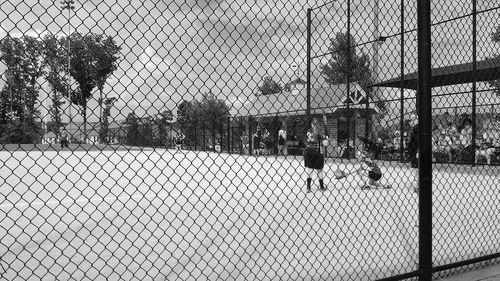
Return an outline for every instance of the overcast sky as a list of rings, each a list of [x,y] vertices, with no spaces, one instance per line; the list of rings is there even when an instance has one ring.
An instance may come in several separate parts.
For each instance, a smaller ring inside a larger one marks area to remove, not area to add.
[[[284,0],[255,0],[251,1],[233,0],[184,0],[158,1],[154,0],[106,1],[76,1],[76,14],[72,14],[71,21],[72,31],[102,33],[112,36],[122,48],[119,69],[108,80],[104,90],[108,96],[116,96],[120,99],[111,115],[122,120],[132,109],[139,115],[153,115],[166,109],[176,112],[177,104],[183,99],[190,100],[209,90],[222,99],[226,100],[235,114],[244,103],[251,104],[255,92],[263,77],[269,75],[283,85],[298,76],[305,80],[306,58],[306,8],[324,4],[324,1]],[[68,15],[61,13],[59,1],[35,0],[2,1],[0,15],[0,38],[9,32],[12,37],[26,34],[38,36],[48,32],[64,35],[68,32]],[[433,27],[433,66],[440,66],[471,61],[471,16],[460,20]],[[379,79],[388,79],[399,76],[400,44],[400,0],[380,1],[379,29],[382,36],[393,36],[379,46]],[[313,55],[318,56],[326,52],[331,37],[338,31],[347,31],[347,1],[338,1],[313,11]],[[358,43],[372,41],[374,28],[374,1],[352,0],[351,13],[351,31]],[[491,44],[489,35],[499,23],[498,9],[478,15],[478,60],[500,52],[499,47]],[[470,1],[446,0],[435,0],[432,6],[432,22],[440,22],[453,17],[470,13],[471,9]],[[405,72],[416,72],[416,31],[405,35]],[[405,30],[416,29],[416,0],[405,6]],[[478,11],[492,9],[499,5],[489,0],[478,0]],[[94,121],[99,114],[95,100],[90,101],[88,115]],[[314,87],[322,84],[318,68],[313,66]],[[373,57],[373,44],[366,44],[358,48]],[[383,93],[388,96],[399,95],[399,91],[387,89]],[[317,65],[326,60],[328,56],[315,58],[312,63]],[[0,73],[4,72],[5,66],[0,63]],[[291,65],[299,66],[296,74]]]

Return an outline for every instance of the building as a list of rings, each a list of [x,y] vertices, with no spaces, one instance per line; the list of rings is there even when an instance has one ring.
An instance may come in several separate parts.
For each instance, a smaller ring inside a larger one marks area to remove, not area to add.
[[[332,141],[328,149],[329,156],[343,156],[345,151],[337,148],[342,146],[347,147],[348,138],[351,147],[357,147],[361,144],[357,137],[368,137],[370,132],[372,116],[380,111],[373,103],[369,103],[366,92],[356,82],[348,84],[328,85],[324,87],[310,89],[310,111],[311,117],[318,117],[321,127],[325,126],[322,116],[327,116],[327,124],[326,129]],[[257,95],[253,101],[247,105],[248,116],[261,126],[267,127],[278,118],[280,124],[287,132],[287,146],[290,148],[303,146],[305,135],[304,125],[306,127],[307,94],[306,83],[299,78],[285,85],[285,91],[275,94]],[[298,119],[303,120],[298,129],[296,125]],[[256,126],[251,126],[250,130],[254,131]],[[280,128],[272,128],[277,132]]]

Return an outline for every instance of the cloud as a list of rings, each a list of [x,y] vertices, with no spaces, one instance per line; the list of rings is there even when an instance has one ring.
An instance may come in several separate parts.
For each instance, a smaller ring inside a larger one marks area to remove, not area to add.
[[[122,48],[122,59],[119,68],[109,80],[105,89],[108,94],[120,96],[120,102],[116,105],[124,108],[123,114],[131,108],[142,107],[155,109],[161,106],[175,107],[178,101],[193,98],[211,89],[218,97],[226,99],[234,108],[249,101],[263,77],[269,75],[284,84],[299,76],[305,80],[306,58],[306,9],[326,3],[322,0],[295,1],[267,0],[244,1],[240,0],[136,0],[112,2],[94,0],[90,1],[77,1],[77,16],[73,15],[71,21],[73,28],[83,33],[88,32],[102,33],[113,37]],[[67,15],[61,13],[58,2],[42,1],[31,7],[21,0],[11,0],[0,10],[0,38],[8,32],[22,34],[40,35],[49,31],[55,34],[67,34]],[[314,52],[326,51],[329,38],[336,32],[346,30],[345,2],[338,1],[331,5],[315,11],[315,28],[313,32]],[[435,52],[434,62],[445,63],[468,59],[463,54],[469,41],[470,30],[461,23],[454,30],[449,23],[436,31],[444,36],[446,28],[455,36],[453,40],[443,36],[437,36],[445,43],[433,45]],[[363,0],[353,5],[353,34],[360,43],[372,40],[372,1]],[[399,75],[399,37],[395,36],[384,43],[380,50],[381,70],[387,79]],[[399,33],[399,0],[380,2],[382,15],[380,19],[380,31],[386,35]],[[434,3],[433,21],[449,18],[448,13],[439,14],[438,11],[450,11],[449,15],[463,14],[468,7],[457,7],[452,0],[445,0]],[[416,44],[409,33],[406,37],[406,66],[408,71],[414,71],[416,66]],[[416,28],[416,4],[409,4],[406,8],[406,29]],[[497,16],[488,19],[485,13],[477,18],[482,24],[477,31],[483,32],[496,22]],[[480,57],[490,51],[486,42],[487,36],[478,36]],[[298,75],[290,66],[295,64],[301,66]],[[321,79],[317,68],[313,68],[313,77]],[[364,47],[371,56],[371,44]],[[491,6],[491,1],[483,1],[482,5]],[[313,63],[318,66],[322,60],[317,58]]]

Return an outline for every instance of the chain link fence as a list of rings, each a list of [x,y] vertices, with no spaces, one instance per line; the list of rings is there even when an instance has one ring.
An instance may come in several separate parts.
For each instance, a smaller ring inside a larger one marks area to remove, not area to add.
[[[0,2],[0,276],[6,280],[398,280],[416,280],[419,275],[419,244],[433,243],[433,273],[436,278],[499,261],[498,175],[500,160],[500,44],[499,7],[495,1],[432,1],[432,123],[433,241],[419,241],[419,219],[418,170],[411,167],[411,137],[417,111],[417,6],[412,1],[209,1],[21,1],[10,0]],[[318,149],[326,164],[315,172],[304,167],[304,155]],[[327,136],[325,146],[309,134]]]

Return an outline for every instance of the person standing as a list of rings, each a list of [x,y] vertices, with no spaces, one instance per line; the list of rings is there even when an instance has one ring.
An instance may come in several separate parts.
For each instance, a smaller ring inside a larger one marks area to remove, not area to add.
[[[411,113],[409,122],[410,122],[411,129],[408,146],[408,150],[409,154],[411,167],[414,172],[412,173],[414,177],[414,182],[416,182],[416,186],[414,189],[415,192],[418,192],[419,188],[418,175],[418,153],[419,149],[418,144],[418,119],[417,115]]]
[[[178,151],[180,151],[182,148],[184,141],[185,137],[183,133],[181,132],[179,132],[175,138],[175,144]]]
[[[286,135],[286,131],[285,131],[282,126],[278,132],[278,154],[285,155]]]
[[[258,156],[261,155],[261,149],[262,133],[259,125],[258,127],[257,125],[256,132],[253,136],[253,144],[254,154]]]
[[[304,155],[304,162],[307,172],[307,192],[311,192],[312,173],[315,169],[317,176],[319,180],[320,190],[327,190],[323,180],[324,178],[323,172],[324,162],[324,157],[321,151],[322,140],[326,138],[321,132],[319,127],[317,118],[313,118],[311,122],[311,127],[307,133],[307,144]]]
[[[267,128],[264,129],[263,137],[263,141],[262,141],[264,145],[264,154],[266,155],[270,155],[272,154],[273,142],[271,141],[271,137],[269,132]]]
[[[242,154],[244,155],[248,155],[249,153],[249,138],[245,131],[241,137],[242,149]]]
[[[61,133],[60,146],[61,144],[61,149],[63,149],[65,147],[69,149],[68,140],[68,135],[66,131],[65,130]]]

